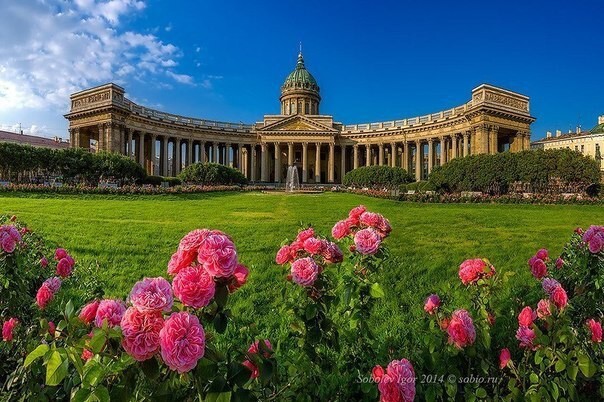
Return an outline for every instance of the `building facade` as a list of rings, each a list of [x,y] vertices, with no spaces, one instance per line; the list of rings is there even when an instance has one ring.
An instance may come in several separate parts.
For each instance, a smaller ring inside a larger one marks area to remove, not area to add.
[[[604,148],[604,115],[598,117],[598,124],[589,131],[582,131],[578,126],[575,132],[563,133],[559,129],[553,136],[551,132],[546,132],[546,137],[531,144],[532,148],[551,149],[560,149],[565,148],[577,151],[596,160],[599,165],[602,172],[604,172],[604,163],[602,163]]]
[[[530,114],[529,97],[487,84],[473,88],[470,101],[454,108],[423,116],[383,122],[359,124],[344,124],[333,120],[333,116],[320,113],[320,86],[307,69],[301,52],[294,69],[281,87],[280,114],[264,116],[263,120],[254,124],[228,123],[175,115],[144,107],[125,98],[123,87],[110,83],[71,94],[71,110],[65,116],[69,121],[71,146],[89,148],[92,141],[96,149],[125,154],[140,162],[150,175],[177,175],[183,167],[196,162],[215,162],[238,168],[251,182],[284,182],[288,166],[297,166],[302,183],[339,183],[346,172],[361,166],[379,165],[400,166],[414,174],[417,180],[425,179],[433,168],[454,158],[475,154],[492,154],[505,151],[515,152],[530,148],[530,124],[535,120]]]

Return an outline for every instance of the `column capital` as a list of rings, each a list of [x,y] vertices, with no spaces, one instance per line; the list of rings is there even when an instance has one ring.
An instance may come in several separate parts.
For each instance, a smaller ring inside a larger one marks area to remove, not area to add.
[[[434,139],[432,138],[428,138],[428,140],[427,140],[430,145],[433,144]]]

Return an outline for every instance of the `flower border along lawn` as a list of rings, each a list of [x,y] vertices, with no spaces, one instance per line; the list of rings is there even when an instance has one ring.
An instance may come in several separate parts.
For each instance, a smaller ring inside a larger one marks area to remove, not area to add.
[[[33,229],[72,252],[76,261],[82,264],[99,263],[98,275],[106,284],[108,295],[124,296],[134,282],[145,276],[166,276],[167,262],[183,235],[195,228],[204,227],[223,230],[231,235],[238,246],[241,262],[250,268],[249,284],[234,296],[234,316],[253,331],[267,335],[287,330],[287,318],[276,313],[281,306],[281,291],[286,284],[274,260],[275,254],[294,226],[312,224],[318,233],[329,235],[334,222],[354,206],[361,204],[388,217],[394,230],[385,243],[392,256],[382,273],[381,283],[386,295],[376,306],[375,322],[376,332],[390,346],[402,346],[421,341],[416,339],[424,319],[423,300],[432,292],[457,295],[459,284],[454,280],[459,264],[467,258],[480,257],[488,258],[498,271],[510,278],[500,291],[501,300],[510,300],[503,308],[516,308],[515,298],[529,292],[530,274],[526,262],[536,249],[544,247],[558,255],[574,227],[604,222],[604,209],[600,206],[570,205],[425,204],[401,202],[340,193],[304,194],[212,193],[203,194],[148,196],[48,195],[0,196],[0,213],[15,214]]]

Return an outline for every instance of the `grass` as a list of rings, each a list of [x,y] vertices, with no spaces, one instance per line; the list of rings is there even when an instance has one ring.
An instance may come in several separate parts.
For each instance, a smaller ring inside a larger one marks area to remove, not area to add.
[[[575,227],[604,222],[604,210],[599,206],[544,205],[426,204],[403,203],[348,194],[295,195],[251,193],[215,193],[183,196],[82,196],[0,197],[0,213],[15,214],[49,239],[66,248],[81,262],[99,262],[99,277],[106,282],[108,295],[125,297],[136,280],[146,276],[165,275],[167,262],[182,236],[192,229],[205,227],[223,230],[232,236],[237,246],[241,262],[251,268],[249,284],[235,294],[234,315],[261,334],[274,337],[284,335],[287,331],[274,316],[281,304],[281,290],[287,286],[283,271],[274,264],[274,256],[283,240],[294,236],[301,224],[312,223],[319,233],[328,235],[334,222],[344,217],[351,207],[361,204],[390,218],[393,230],[386,243],[394,257],[383,272],[382,284],[387,296],[378,304],[375,325],[382,339],[390,339],[389,344],[401,346],[417,340],[422,320],[421,306],[425,297],[435,291],[451,294],[452,303],[467,304],[457,278],[457,268],[464,259],[478,256],[489,258],[499,272],[514,274],[498,296],[510,307],[515,296],[535,287],[525,262],[538,248],[547,247],[554,256],[559,253]]]

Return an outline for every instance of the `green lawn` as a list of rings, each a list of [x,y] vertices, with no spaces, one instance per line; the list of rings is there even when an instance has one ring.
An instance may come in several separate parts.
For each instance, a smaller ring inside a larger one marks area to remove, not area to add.
[[[241,261],[251,269],[250,283],[235,295],[235,315],[245,323],[255,325],[258,333],[272,335],[285,330],[271,314],[280,306],[281,290],[286,285],[283,272],[274,262],[274,256],[283,240],[294,236],[301,224],[312,223],[320,234],[329,234],[333,223],[345,216],[351,207],[362,204],[390,219],[394,231],[386,242],[394,257],[384,271],[382,282],[387,298],[379,302],[376,324],[381,336],[391,339],[411,339],[410,331],[417,329],[423,300],[427,294],[436,291],[453,294],[453,302],[464,303],[456,274],[459,263],[468,257],[488,257],[499,271],[516,273],[500,294],[501,299],[513,301],[514,296],[534,288],[525,262],[538,248],[547,247],[554,256],[559,252],[575,227],[604,222],[604,211],[601,206],[534,205],[432,204],[403,203],[347,194],[294,195],[250,193],[217,193],[181,196],[106,197],[100,196],[16,197],[0,197],[0,213],[15,214],[49,239],[65,247],[81,262],[99,261],[99,275],[106,283],[109,295],[125,296],[135,281],[145,276],[165,275],[167,262],[183,235],[195,228],[213,228],[225,231],[235,239]]]

